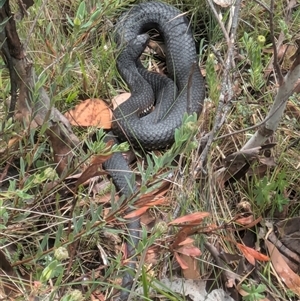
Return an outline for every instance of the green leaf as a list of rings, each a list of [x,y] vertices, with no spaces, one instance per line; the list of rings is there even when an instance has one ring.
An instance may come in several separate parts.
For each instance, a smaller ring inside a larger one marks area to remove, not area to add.
[[[90,28],[92,25],[93,24],[92,21],[89,21],[87,22],[80,27],[80,29],[84,30]]]
[[[41,277],[41,281],[44,282],[45,282],[52,278],[56,273],[57,268],[59,263],[57,260],[53,260],[43,271]]]
[[[79,19],[81,21],[83,20],[86,13],[86,10],[85,1],[82,1],[79,6],[77,10],[77,11],[75,19]],[[76,24],[75,21],[74,19],[74,24]]]
[[[67,20],[72,27],[74,26],[74,24],[70,17],[66,14]]]
[[[101,11],[100,9],[97,9],[91,16],[89,20],[92,22],[94,22],[97,18],[98,20],[99,15],[100,17]]]

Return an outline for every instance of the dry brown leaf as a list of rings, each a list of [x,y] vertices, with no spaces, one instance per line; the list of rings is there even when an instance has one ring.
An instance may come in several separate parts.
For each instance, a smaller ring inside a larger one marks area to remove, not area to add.
[[[200,256],[202,253],[199,248],[196,247],[192,245],[186,245],[184,246],[183,246],[177,249],[176,252],[184,255],[195,257]]]
[[[183,258],[176,252],[174,254],[176,259],[179,264],[181,268],[181,269],[185,270],[189,268],[188,264],[187,264]]]
[[[88,180],[96,176],[107,174],[107,172],[103,170],[102,169],[102,163],[109,159],[112,155],[113,154],[109,154],[107,155],[96,155],[92,157],[91,163],[81,175],[76,182],[75,189],[76,191],[78,187],[78,186],[82,184]]]
[[[252,215],[248,217],[250,218],[248,221],[248,218],[243,218],[245,219],[241,218],[236,220],[236,222],[245,226],[246,227],[242,227],[245,229],[248,228],[248,229],[256,225],[261,222],[262,218],[261,216],[256,219],[251,221],[251,218],[250,217],[254,216]]]
[[[105,301],[105,297],[103,293],[101,292],[96,291],[92,293],[91,296],[91,301]]]
[[[179,242],[179,246],[187,245],[188,244],[192,244],[194,241],[195,240],[189,237],[187,238],[183,241],[180,243]]]
[[[75,108],[65,113],[65,116],[73,126],[92,126],[105,129],[110,129],[111,127],[112,112],[103,100],[99,99],[86,99],[75,107]]]
[[[281,254],[278,250],[272,243],[265,239],[265,243],[268,249],[270,255],[271,261],[276,271],[279,276],[289,289],[299,296],[300,296],[300,279],[299,275],[298,275],[292,271],[283,258]]]
[[[158,246],[157,245],[149,247],[146,254],[145,263],[155,265],[157,264],[159,259],[161,255],[161,248]]]
[[[251,215],[247,217],[242,217],[235,220],[235,222],[241,225],[248,225],[252,223],[254,219],[253,216],[254,215]]]
[[[188,267],[187,269],[182,270],[183,275],[185,279],[200,279],[200,275],[199,270],[200,270],[199,265],[199,261],[197,260],[193,257],[181,254],[180,253],[180,257],[184,260]]]
[[[118,95],[114,97],[112,101],[113,109],[115,109],[121,104],[127,100],[131,95],[131,93],[126,93],[128,92],[124,93]]]
[[[151,212],[147,212],[141,216],[140,221],[141,224],[147,226],[154,222],[156,220],[155,216],[150,213]]]
[[[148,206],[144,206],[144,207],[131,211],[131,212],[123,217],[126,219],[130,219],[136,217],[138,217],[145,213],[150,207]]]
[[[184,223],[187,225],[194,224],[192,225],[199,224],[202,222],[203,218],[210,216],[210,213],[206,212],[196,212],[182,217],[180,217],[168,223],[170,224],[167,225],[176,225]]]
[[[259,157],[259,159],[260,163],[261,163],[267,166],[268,167],[272,167],[276,166],[275,160],[274,157]]]
[[[161,198],[156,198],[151,202],[147,203],[149,204],[138,209],[132,211],[128,214],[124,216],[125,219],[129,219],[135,217],[141,216],[143,214],[150,208],[154,206],[163,204],[165,201],[165,197],[159,197]]]
[[[68,141],[68,137],[66,137],[66,133],[62,132],[61,128],[58,123],[57,123],[47,130],[47,134],[51,143],[53,150],[54,158],[54,162],[57,163],[56,172],[60,175],[63,173],[65,173],[67,168],[73,166],[70,166],[70,162],[73,163],[72,158],[73,158],[73,154],[70,141]]]
[[[245,246],[241,244],[237,243],[237,246],[241,251],[246,258],[251,264],[255,265],[255,259],[261,261],[269,261],[270,259],[269,257],[257,251],[252,248]]]
[[[11,152],[14,150],[11,148],[19,147],[19,140],[20,142],[23,138],[22,135],[23,134],[16,136],[10,139],[5,147],[1,148],[0,150],[0,154],[4,154],[5,153],[9,150]]]
[[[136,207],[151,206],[152,204],[151,202],[156,199],[158,199],[164,196],[169,190],[170,183],[166,181],[163,181],[160,187],[154,191],[144,194],[136,201],[135,205]]]
[[[299,225],[300,221],[300,217],[297,216],[292,218],[286,219],[280,221],[275,224],[277,236],[282,244],[290,250],[300,255],[299,252],[300,248],[300,230]]]
[[[235,152],[227,156],[224,160],[224,166],[227,167],[237,166],[241,166],[246,163],[258,158],[258,155],[261,149],[260,145],[259,147],[254,148]]]
[[[170,247],[171,251],[172,250],[178,247],[180,243],[186,240],[188,236],[193,230],[193,228],[191,227],[186,227],[182,229],[175,235],[175,236],[173,244]]]

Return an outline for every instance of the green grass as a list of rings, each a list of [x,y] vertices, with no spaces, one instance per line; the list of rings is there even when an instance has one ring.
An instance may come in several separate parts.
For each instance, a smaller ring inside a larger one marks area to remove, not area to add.
[[[60,180],[55,172],[51,151],[43,129],[27,131],[16,127],[14,123],[0,123],[0,170],[5,171],[7,161],[11,166],[9,178],[0,189],[0,245],[8,260],[13,264],[16,273],[9,279],[0,275],[1,279],[14,287],[14,300],[30,300],[30,296],[39,295],[54,300],[90,300],[91,293],[98,291],[107,299],[113,296],[120,287],[120,277],[125,269],[122,257],[122,237],[126,237],[127,233],[124,227],[124,213],[115,197],[115,191],[108,181],[102,183],[101,192],[94,193],[91,187],[80,187],[76,196],[72,192],[69,183]],[[168,247],[177,231],[176,227],[166,229],[166,223],[176,217],[198,211],[208,211],[212,215],[204,224],[224,225],[230,222],[237,213],[243,212],[237,204],[243,201],[251,208],[254,218],[262,216],[271,220],[278,216],[284,218],[297,215],[299,208],[296,201],[300,194],[299,165],[299,146],[286,149],[299,135],[299,121],[285,115],[276,134],[276,146],[269,154],[275,158],[276,166],[269,167],[263,176],[255,174],[245,176],[231,187],[219,187],[214,173],[222,164],[222,158],[240,149],[254,131],[247,132],[216,141],[210,151],[206,170],[207,174],[193,175],[199,155],[188,130],[195,130],[193,123],[186,123],[177,137],[177,143],[168,151],[149,155],[144,163],[133,166],[142,182],[141,189],[143,193],[153,190],[161,184],[161,179],[172,172],[171,184],[167,196],[168,204],[149,210],[155,225],[153,229],[147,224],[143,229],[143,237],[137,249],[141,259],[140,274],[136,284],[144,289],[143,300],[151,300],[153,290],[164,296],[164,300],[186,300],[174,292],[160,289],[155,285],[163,270],[167,271],[166,276],[181,276],[181,271]],[[136,2],[127,0],[100,1],[90,0],[84,9],[80,1],[48,1],[44,8],[43,1],[38,1],[29,9],[30,15],[17,24],[19,34],[24,44],[33,26],[26,51],[33,63],[38,77],[38,84],[45,88],[53,104],[64,113],[81,100],[92,97],[102,98],[108,102],[126,88],[116,69],[115,60],[117,53],[113,38],[114,23],[123,11]],[[251,126],[264,118],[272,102],[275,91],[275,81],[266,79],[264,72],[272,55],[264,51],[270,43],[268,20],[268,14],[256,3],[247,1],[242,9],[240,26],[238,30],[236,54],[236,68],[232,75],[236,90],[232,109],[219,135],[225,134]],[[203,45],[199,50],[201,67],[205,68],[208,99],[205,106],[207,110],[198,121],[197,138],[211,130],[223,76],[223,69],[208,45],[213,45],[224,59],[227,47],[222,32],[204,1],[181,1],[167,1],[188,13],[198,46]],[[204,254],[198,260],[200,275],[205,280],[213,269],[215,275],[220,275],[212,256],[204,247],[204,242],[209,242],[234,255],[239,252],[234,242],[240,242],[238,235],[225,227],[210,235],[201,233],[194,236],[196,243]],[[288,301],[286,289],[277,281],[269,264],[263,263],[257,270],[262,284],[248,276],[241,283],[250,295],[243,300],[257,300],[265,287],[270,293]],[[88,151],[76,150],[78,165],[96,153],[103,152],[104,144],[93,144],[91,137],[94,130],[76,129],[76,133],[89,147]],[[284,2],[280,1],[276,5],[275,20],[275,35],[286,27],[291,35],[286,38],[289,43],[299,27],[299,10],[295,10],[290,26],[282,22]],[[3,67],[0,71],[0,95],[3,100],[8,99],[10,86],[7,71]],[[155,264],[143,264],[147,250],[159,246]],[[102,203],[104,192],[111,193],[110,203]],[[226,265],[226,269],[235,271],[237,262]],[[5,151],[11,138],[16,139],[16,143]],[[258,38],[262,36],[266,38],[265,44],[259,44]],[[299,96],[294,96],[294,103],[299,106]],[[6,109],[1,108],[1,120]],[[225,19],[230,17],[223,9]],[[283,208],[288,212],[283,217]]]

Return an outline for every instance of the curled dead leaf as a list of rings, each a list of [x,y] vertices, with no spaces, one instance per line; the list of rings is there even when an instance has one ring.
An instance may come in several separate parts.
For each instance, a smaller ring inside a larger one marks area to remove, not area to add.
[[[248,261],[253,265],[255,265],[255,260],[264,261],[269,261],[270,259],[269,257],[257,251],[252,248],[245,246],[241,244],[237,243],[237,246],[243,254]]]
[[[104,101],[100,99],[86,99],[79,104],[73,109],[65,113],[65,117],[70,121],[71,125],[78,126],[92,126],[105,129],[110,129],[111,127],[112,112]]]

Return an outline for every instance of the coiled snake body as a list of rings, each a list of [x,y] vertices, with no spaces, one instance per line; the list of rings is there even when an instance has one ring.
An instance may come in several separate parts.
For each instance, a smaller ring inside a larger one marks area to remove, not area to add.
[[[198,61],[194,39],[188,21],[179,10],[169,5],[158,2],[147,2],[135,6],[130,10],[122,15],[116,26],[116,41],[121,50],[120,54],[117,60],[117,67],[120,74],[128,85],[131,92],[131,97],[114,111],[114,123],[113,130],[120,140],[129,139],[133,145],[149,150],[165,148],[173,143],[175,129],[181,126],[184,112],[201,114],[205,93],[204,82],[198,65]],[[149,38],[146,32],[151,29],[156,29],[162,37],[166,48],[166,60],[169,77],[164,76],[149,72],[143,67],[138,58],[145,48]],[[116,186],[127,197],[131,195],[134,186],[132,173],[121,154],[116,153],[103,165],[109,172]],[[137,243],[138,231],[139,223],[131,221],[129,225],[130,235],[133,239],[133,245]],[[155,104],[155,109],[146,116],[141,117],[141,114]],[[134,246],[129,246],[128,252],[131,256],[134,252]]]

